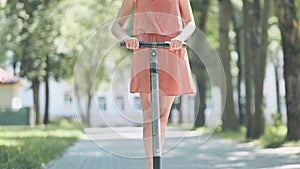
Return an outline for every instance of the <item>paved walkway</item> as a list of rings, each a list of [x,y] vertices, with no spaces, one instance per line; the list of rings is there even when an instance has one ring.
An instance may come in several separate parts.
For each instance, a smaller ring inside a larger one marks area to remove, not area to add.
[[[198,137],[192,132],[182,131],[171,128],[168,132],[163,155],[163,168],[166,169],[300,169],[300,156],[295,155],[300,152],[300,148],[288,147],[273,149],[259,149],[250,143],[237,144],[232,142],[212,137],[204,143],[206,137]],[[64,155],[54,160],[46,165],[45,169],[145,169],[146,160],[143,156],[143,147],[141,139],[141,128],[91,128],[86,130],[87,135],[65,151]]]

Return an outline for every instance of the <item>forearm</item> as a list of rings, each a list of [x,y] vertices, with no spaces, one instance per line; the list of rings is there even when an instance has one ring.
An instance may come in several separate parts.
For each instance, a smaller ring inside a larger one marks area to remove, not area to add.
[[[115,22],[112,27],[111,31],[114,36],[118,39],[120,40],[124,40],[129,38],[129,35],[124,32],[121,26],[118,22]]]
[[[195,30],[196,27],[194,22],[192,21],[187,23],[186,22],[185,26],[182,31],[175,39],[177,39],[183,42],[184,41],[185,41],[192,35]]]
[[[134,6],[134,0],[123,0],[123,2],[119,12],[116,18],[116,19],[113,24],[111,30],[112,33],[117,39],[122,40],[128,39],[129,37],[123,30],[122,28],[128,18],[129,17],[132,10]]]

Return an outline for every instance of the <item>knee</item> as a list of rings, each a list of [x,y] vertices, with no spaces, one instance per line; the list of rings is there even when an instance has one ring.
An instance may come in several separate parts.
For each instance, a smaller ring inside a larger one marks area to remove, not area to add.
[[[151,104],[150,95],[145,93],[141,93],[140,97],[141,99],[142,111],[145,112],[151,112]]]
[[[161,123],[167,123],[169,116],[169,112],[165,110],[163,111],[162,112],[160,117]]]

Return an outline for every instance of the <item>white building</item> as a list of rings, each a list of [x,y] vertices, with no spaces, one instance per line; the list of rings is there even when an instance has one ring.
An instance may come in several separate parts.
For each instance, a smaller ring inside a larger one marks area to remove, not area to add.
[[[91,117],[91,122],[92,126],[140,126],[142,123],[142,115],[139,94],[129,94],[129,79],[120,79],[119,75],[114,75],[109,87],[104,87],[100,85],[100,90],[96,92],[92,102]],[[72,117],[77,117],[76,105],[73,101],[72,83],[67,81],[55,82],[54,80],[50,80],[50,104],[49,108],[50,118],[65,116]],[[277,111],[275,84],[274,69],[273,65],[269,63],[266,70],[266,77],[264,85],[264,90],[265,114],[267,122],[272,122],[271,114]],[[182,118],[184,123],[194,123],[195,112],[194,103],[197,98],[193,95],[186,95],[182,97],[182,106],[181,110],[183,114]],[[23,107],[33,107],[33,96],[32,91],[30,88],[30,83],[25,81],[23,86],[20,90],[20,99],[21,97]],[[219,109],[214,106],[207,105],[207,120],[213,123],[221,118],[220,116]],[[40,103],[41,113],[45,112],[44,111],[45,96],[44,91],[44,84],[40,84]],[[284,82],[281,77],[280,84],[280,88],[283,108],[282,109],[283,117],[285,121],[286,110],[284,106]],[[175,109],[173,114],[175,121],[178,116]],[[83,110],[86,110],[86,106],[83,106]],[[125,77],[129,77],[127,74]],[[218,104],[217,102],[212,104]],[[214,114],[210,112],[216,112]]]
[[[142,123],[142,114],[139,94],[131,94],[125,90],[120,87],[121,90],[108,90],[107,92],[101,91],[97,92],[92,100],[91,115],[91,126],[140,126]],[[72,83],[64,81],[58,82],[50,79],[50,101],[49,110],[50,118],[65,117],[80,117],[79,110],[77,110],[76,102],[73,102],[73,98]],[[193,95],[187,95],[182,98],[183,105],[187,105],[182,108],[185,115],[183,117],[183,122],[188,123],[193,123],[194,117],[194,111],[193,107],[194,97]],[[24,81],[24,86],[20,90],[20,97],[22,101],[22,107],[33,107],[33,94],[30,88],[30,82]],[[40,86],[40,108],[42,116],[44,111],[45,95],[45,90],[43,82]],[[86,106],[82,106],[82,110],[86,110]],[[81,105],[84,105],[83,100]]]
[[[19,95],[19,90],[22,85],[18,78],[15,77],[7,72],[1,68],[0,69],[0,108],[17,109],[19,109],[21,105]]]

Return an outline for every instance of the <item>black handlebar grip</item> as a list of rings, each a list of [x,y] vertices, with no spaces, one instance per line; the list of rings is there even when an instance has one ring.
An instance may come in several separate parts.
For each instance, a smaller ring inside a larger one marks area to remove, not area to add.
[[[170,48],[170,42],[146,42],[140,41],[139,44],[139,48]],[[120,44],[121,47],[126,47],[126,44],[123,40]],[[187,43],[185,41],[182,46],[185,47],[187,47]]]

